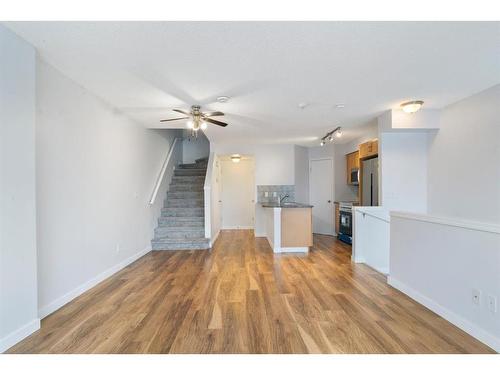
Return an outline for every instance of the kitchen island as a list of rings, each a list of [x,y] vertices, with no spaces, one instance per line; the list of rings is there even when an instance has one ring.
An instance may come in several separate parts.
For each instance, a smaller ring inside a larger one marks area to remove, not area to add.
[[[313,245],[312,224],[312,206],[293,202],[281,203],[283,204],[266,203],[262,203],[262,207],[265,209],[266,223],[266,237],[274,253],[297,252],[309,252],[309,247]]]

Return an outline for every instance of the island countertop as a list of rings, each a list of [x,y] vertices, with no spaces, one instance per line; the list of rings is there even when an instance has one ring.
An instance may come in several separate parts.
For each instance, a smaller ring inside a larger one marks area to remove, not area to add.
[[[267,208],[312,208],[313,206],[308,204],[304,204],[295,202],[286,202],[281,204],[275,203],[261,203],[262,207]]]
[[[277,203],[269,203],[261,203],[262,209],[265,213],[266,221],[265,235],[274,253],[293,252],[308,252],[313,243],[312,222],[312,205],[302,204],[294,202],[286,202],[280,205]]]

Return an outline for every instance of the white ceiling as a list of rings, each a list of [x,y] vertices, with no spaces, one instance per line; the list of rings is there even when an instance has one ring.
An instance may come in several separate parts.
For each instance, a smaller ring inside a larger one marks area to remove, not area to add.
[[[37,48],[41,57],[86,88],[147,127],[163,127],[157,120],[177,116],[170,108],[189,108],[191,104],[201,104],[204,109],[225,111],[229,126],[225,129],[210,125],[207,134],[211,140],[248,140],[305,144],[317,144],[317,138],[338,125],[344,126],[344,143],[359,134],[361,128],[384,110],[398,107],[401,102],[411,99],[424,99],[426,108],[440,108],[500,82],[500,22],[189,22],[11,22],[6,25]],[[231,96],[231,101],[223,105],[214,101],[220,95]],[[183,127],[183,122],[166,124],[167,127]],[[335,103],[345,103],[345,109],[335,109]],[[298,107],[301,102],[309,103],[305,110]]]

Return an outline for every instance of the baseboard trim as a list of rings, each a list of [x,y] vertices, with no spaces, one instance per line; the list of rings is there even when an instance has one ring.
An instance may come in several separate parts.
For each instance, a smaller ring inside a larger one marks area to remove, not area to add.
[[[387,279],[388,284],[399,290],[421,304],[464,331],[491,348],[497,352],[500,352],[500,339],[491,334],[475,324],[449,310],[433,300],[410,287],[404,283],[390,276]]]
[[[247,230],[254,229],[254,226],[227,226],[220,229],[224,230]]]
[[[383,268],[377,267],[366,262],[366,259],[362,257],[356,256],[350,258],[355,263],[360,264],[364,264],[369,267],[380,273],[384,274],[385,275],[389,275],[389,268]]]
[[[278,248],[273,249],[274,254],[275,253],[308,253],[309,251],[309,247],[280,247]]]
[[[74,299],[104,280],[121,270],[144,255],[151,251],[151,247],[150,246],[124,260],[93,278],[78,287],[58,298],[52,302],[38,310],[40,320],[59,309]]]
[[[354,262],[355,263],[366,263],[366,260],[363,258],[358,256],[354,256],[354,254],[351,258]]]
[[[30,322],[4,337],[0,339],[0,353],[2,353],[19,342],[33,333],[40,329],[40,319],[35,319]]]
[[[214,237],[210,239],[210,248],[212,248],[212,247],[215,243],[220,233],[220,229],[216,232],[215,236],[212,236]]]

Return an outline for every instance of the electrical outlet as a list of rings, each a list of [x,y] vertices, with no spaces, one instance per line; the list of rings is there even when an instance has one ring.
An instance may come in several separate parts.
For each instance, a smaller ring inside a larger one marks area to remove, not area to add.
[[[492,295],[488,295],[487,298],[487,304],[488,308],[492,313],[496,313],[497,311],[497,299],[496,297]]]
[[[474,304],[479,306],[481,302],[481,291],[477,289],[473,289],[472,292],[472,301]]]

